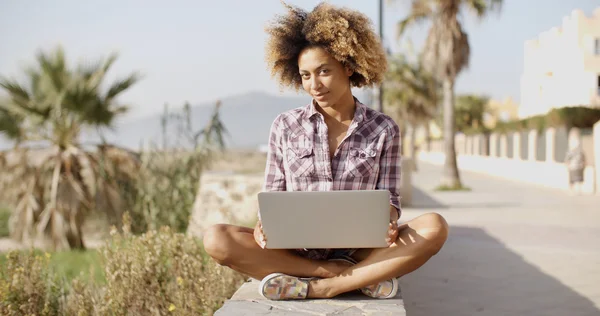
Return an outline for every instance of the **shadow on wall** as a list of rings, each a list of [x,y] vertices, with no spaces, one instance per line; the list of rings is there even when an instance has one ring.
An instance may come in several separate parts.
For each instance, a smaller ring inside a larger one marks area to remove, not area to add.
[[[426,315],[545,315],[549,316],[580,315],[600,315],[600,311],[591,300],[579,294],[558,280],[525,261],[522,256],[505,247],[503,243],[488,234],[483,229],[453,225],[450,229],[450,236],[444,248],[426,264],[416,271],[401,278],[401,287],[404,291],[403,295],[407,314],[415,316]]]

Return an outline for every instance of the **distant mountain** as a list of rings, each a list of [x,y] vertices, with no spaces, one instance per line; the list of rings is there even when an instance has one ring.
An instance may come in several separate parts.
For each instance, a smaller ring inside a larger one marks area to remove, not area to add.
[[[282,97],[254,92],[221,99],[220,117],[229,133],[226,139],[227,147],[240,148],[256,147],[267,142],[269,129],[274,119],[280,113],[309,103],[310,97]],[[130,122],[120,127],[117,132],[118,137],[109,140],[127,147],[139,148],[140,142],[145,141],[161,142],[161,113]],[[214,102],[193,106],[191,111],[194,130],[198,130],[207,124],[214,110]]]
[[[254,148],[267,143],[270,126],[277,115],[288,110],[306,105],[310,102],[310,96],[294,97],[284,97],[258,92],[250,92],[221,99],[220,116],[229,134],[225,140],[228,148]],[[118,145],[136,150],[143,144],[150,142],[158,144],[162,143],[161,120],[161,112],[153,115],[125,122],[118,122],[114,131],[104,132],[107,141]],[[192,124],[195,130],[198,130],[206,125],[214,109],[214,102],[192,106]],[[99,139],[94,132],[86,132],[82,137],[82,142],[95,142]],[[367,101],[363,91],[354,91],[356,97],[363,102]],[[7,148],[7,143],[0,141],[0,147]],[[182,105],[180,104],[174,110],[179,110]]]

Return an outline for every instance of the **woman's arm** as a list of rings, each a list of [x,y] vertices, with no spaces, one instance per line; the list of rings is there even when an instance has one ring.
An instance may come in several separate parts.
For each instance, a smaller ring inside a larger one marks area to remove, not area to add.
[[[380,161],[377,189],[387,189],[390,193],[390,220],[394,222],[398,220],[401,214],[400,201],[401,170],[400,139],[400,132],[398,126],[393,122],[393,128],[390,128],[386,140]]]
[[[271,127],[268,145],[267,159],[265,171],[265,178],[263,191],[286,191],[286,184],[284,167],[283,162],[283,158],[282,133],[283,129],[281,125],[281,116],[278,116],[274,121]]]

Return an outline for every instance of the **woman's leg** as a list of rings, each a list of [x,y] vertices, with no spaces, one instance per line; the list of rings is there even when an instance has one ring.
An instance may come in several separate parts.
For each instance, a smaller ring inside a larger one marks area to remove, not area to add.
[[[447,238],[448,232],[448,226],[444,218],[436,213],[429,213],[420,216],[402,225],[397,241],[390,248],[361,249],[356,252],[354,256],[360,263],[350,267],[335,277],[318,280],[312,280],[309,285],[308,298],[328,298],[389,279],[407,274],[419,268],[441,249]]]
[[[347,269],[347,265],[339,262],[317,261],[301,257],[288,250],[274,249],[263,249],[255,242],[252,228],[222,224],[218,224],[211,227],[204,233],[203,241],[205,250],[217,263],[231,268],[236,271],[259,280],[272,273],[276,272],[299,277],[318,277],[325,278],[337,275]]]

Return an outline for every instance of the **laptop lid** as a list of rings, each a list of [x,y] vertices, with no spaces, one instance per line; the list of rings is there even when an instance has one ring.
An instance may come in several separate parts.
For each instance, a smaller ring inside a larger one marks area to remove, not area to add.
[[[274,249],[331,248],[372,248],[387,247],[386,239],[390,217],[389,190],[341,190],[339,191],[284,191],[262,192],[258,193],[259,210],[264,232],[267,240],[265,248]]]

